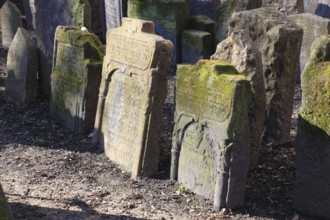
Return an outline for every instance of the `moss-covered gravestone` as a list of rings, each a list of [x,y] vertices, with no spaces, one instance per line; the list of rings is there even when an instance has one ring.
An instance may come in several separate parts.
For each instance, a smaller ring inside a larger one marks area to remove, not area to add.
[[[297,80],[300,84],[300,74],[304,69],[309,59],[309,58],[311,51],[311,46],[314,41],[322,35],[329,34],[330,34],[330,19],[323,18],[319,16],[308,13],[301,13],[303,14],[298,14],[289,16],[289,19],[293,21],[298,25],[303,28],[304,32],[301,49],[300,58],[300,69],[298,75]]]
[[[17,32],[9,49],[7,57],[7,66],[6,70],[7,74],[6,87],[6,91],[5,89],[6,96],[13,100],[15,103],[20,105],[32,102],[37,98],[38,84],[38,55],[36,46],[34,40],[31,35],[28,31],[22,28],[18,28]]]
[[[192,30],[186,30],[182,32],[182,63],[195,64],[198,60],[203,59],[209,59],[212,53],[212,35],[209,33],[204,31]]]
[[[6,1],[0,10],[0,20],[1,30],[2,40],[2,44],[4,48],[9,48],[13,40],[17,30],[20,27],[22,27],[21,14],[19,10],[15,5],[15,4],[9,1]]]
[[[13,220],[13,218],[7,203],[6,198],[1,185],[0,186],[0,219],[3,220]]]
[[[125,18],[124,17],[122,27],[114,29],[109,29],[107,35],[107,40],[106,55],[104,61],[102,76],[102,81],[100,89],[94,136],[94,142],[99,142],[104,146],[106,155],[113,161],[118,164],[124,169],[132,173],[132,178],[136,178],[139,176],[149,176],[154,174],[158,171],[159,151],[159,142],[161,134],[162,108],[166,96],[167,76],[168,69],[172,53],[172,43],[154,34],[154,22]]]
[[[296,78],[296,74],[298,70],[299,57],[303,34],[303,30],[297,25],[281,13],[270,8],[262,8],[234,13],[230,20],[230,33],[237,30],[246,30],[259,49],[261,53],[263,65],[263,72],[265,80],[266,96],[266,114],[264,140],[269,143],[280,144],[289,141],[291,128],[291,118],[292,112]]]
[[[302,77],[302,103],[299,115],[298,128],[295,146],[296,148],[296,171],[295,194],[295,201],[294,206],[299,212],[325,219],[330,219],[330,196],[329,192],[330,180],[330,35],[323,35],[313,45],[311,56]]]
[[[247,76],[251,84],[253,92],[253,101],[250,107],[250,111],[249,115],[251,124],[251,169],[258,167],[259,153],[259,149],[261,145],[264,126],[266,103],[266,95],[264,81],[262,61],[261,54],[257,46],[250,37],[247,31],[239,30],[240,31],[235,31],[226,39],[219,44],[218,44],[216,53],[211,58],[211,59],[229,62],[241,73]]]
[[[71,25],[76,26],[85,26],[89,30],[91,30],[91,10],[89,0],[33,0],[35,1],[36,15],[35,13],[36,25],[36,33],[38,42],[40,61],[40,68],[39,79],[40,89],[43,95],[49,98],[51,89],[50,83],[53,63],[54,41],[56,27],[60,25],[67,26]]]
[[[65,124],[66,127],[78,133],[83,133],[91,131],[94,126],[99,87],[101,79],[102,65],[103,56],[104,56],[103,46],[97,36],[91,33],[81,31],[79,27],[71,27],[59,26],[56,30],[52,79],[51,84],[51,114],[52,118]]]
[[[175,124],[173,138],[171,173],[171,179],[176,179],[182,184],[196,193],[210,199],[214,199],[214,207],[217,211],[221,208],[232,208],[243,205],[246,183],[246,177],[249,169],[250,153],[250,128],[248,114],[251,97],[251,83],[230,64],[218,61],[201,60],[196,65],[179,65],[177,71]]]
[[[186,0],[128,0],[128,17],[146,20],[153,21],[155,24],[155,32],[166,39],[171,40],[174,46],[174,51],[172,59],[172,64],[180,63],[181,59],[181,33],[184,29],[188,21],[189,11],[188,6]]]

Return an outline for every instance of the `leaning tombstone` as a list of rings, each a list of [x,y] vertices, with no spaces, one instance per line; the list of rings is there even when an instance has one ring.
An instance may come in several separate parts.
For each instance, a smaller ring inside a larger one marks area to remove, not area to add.
[[[303,28],[304,32],[300,56],[300,60],[299,64],[300,68],[297,78],[297,82],[300,83],[300,73],[303,71],[308,60],[311,52],[311,46],[314,41],[322,35],[329,34],[330,34],[330,19],[323,18],[309,13],[304,13],[302,14],[298,14],[289,16],[289,19],[296,23],[298,25]]]
[[[82,31],[77,27],[60,26],[56,29],[55,38],[55,42],[53,68],[51,87],[51,102],[50,106],[52,118],[64,124],[68,128],[77,133],[85,133],[93,130],[94,126],[98,96],[98,92],[101,79],[102,63],[104,52],[103,46],[97,36],[86,31]]]
[[[140,19],[153,21],[155,24],[155,33],[165,38],[166,39],[171,40],[174,46],[174,51],[171,63],[174,65],[181,62],[181,41],[182,37],[181,33],[185,28],[188,21],[189,15],[189,11],[188,6],[186,0],[128,0],[128,17]]]
[[[89,0],[34,0],[36,12],[35,16],[36,22],[36,33],[38,42],[40,61],[40,70],[39,79],[40,89],[43,95],[48,98],[50,97],[51,88],[50,83],[53,63],[54,41],[55,31],[57,26],[62,25],[67,26],[71,25],[76,26],[83,26],[90,30],[91,30],[91,10]]]
[[[252,39],[256,44],[262,55],[263,65],[263,72],[265,80],[266,96],[266,111],[264,139],[266,143],[281,144],[290,140],[291,121],[291,117],[293,109],[293,102],[294,98],[296,74],[298,70],[299,57],[303,34],[303,30],[293,22],[289,20],[286,16],[279,12],[270,8],[260,8],[252,10],[234,13],[230,21],[230,33],[236,30],[246,30]]]
[[[251,169],[257,168],[259,159],[259,149],[262,143],[262,137],[264,129],[264,124],[266,105],[266,96],[264,80],[261,54],[257,46],[250,37],[247,31],[241,30],[232,32],[230,36],[219,44],[218,44],[216,53],[210,58],[216,60],[230,62],[239,72],[245,75],[251,83],[253,95],[252,103],[250,107],[249,117],[251,124]]]
[[[329,194],[330,176],[330,162],[329,158],[330,152],[330,63],[330,35],[323,35],[313,44],[311,56],[302,76],[302,103],[299,114],[297,135],[295,144],[296,150],[296,168],[295,197],[294,208],[299,212],[322,219],[330,219],[330,198]]]
[[[8,205],[4,192],[0,183],[0,219],[7,220],[13,220],[13,217]]]
[[[4,48],[9,48],[13,40],[17,30],[20,27],[22,27],[21,14],[19,10],[12,2],[8,1],[6,1],[0,10],[0,21],[2,36],[2,44]]]
[[[200,60],[196,65],[179,65],[177,70],[175,126],[173,136],[171,171],[171,179],[177,180],[184,186],[205,198],[214,200],[214,209],[218,210],[222,208],[234,208],[243,205],[246,185],[246,179],[249,168],[250,156],[250,128],[248,114],[251,97],[251,89],[250,82],[231,65],[224,62],[212,60]]]
[[[6,67],[7,76],[5,93],[7,97],[14,101],[18,105],[26,104],[32,102],[37,98],[38,86],[38,55],[35,40],[28,31],[22,28],[18,28],[17,32],[11,45],[8,52],[7,59],[7,69]]]
[[[99,142],[104,146],[106,155],[113,161],[118,164],[124,169],[132,173],[132,178],[136,178],[139,176],[150,176],[156,173],[158,169],[159,153],[159,141],[161,133],[162,111],[162,107],[166,97],[167,75],[169,65],[172,53],[172,45],[170,41],[165,40],[161,37],[154,34],[154,22],[124,18],[122,27],[114,29],[109,29],[107,35],[107,40],[106,55],[104,61],[101,86],[100,89],[94,136],[94,142]]]

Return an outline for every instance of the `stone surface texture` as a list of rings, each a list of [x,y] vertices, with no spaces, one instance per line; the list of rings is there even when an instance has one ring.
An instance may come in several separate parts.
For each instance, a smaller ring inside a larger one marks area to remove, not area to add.
[[[197,63],[198,60],[203,59],[209,59],[212,53],[212,36],[210,33],[202,31],[194,30],[186,30],[182,32],[182,63],[186,63],[193,64]]]
[[[263,7],[270,7],[275,9],[287,15],[292,14],[303,13],[304,11],[304,0],[263,0]]]
[[[85,26],[89,30],[91,30],[91,12],[90,5],[88,0],[35,0],[36,14],[36,31],[38,42],[40,61],[40,69],[39,80],[41,90],[43,95],[47,97],[50,97],[51,86],[50,85],[53,61],[54,43],[55,29],[60,25],[70,25]]]
[[[167,75],[172,53],[173,46],[171,42],[160,37],[154,34],[154,23],[150,21],[146,21],[128,18],[123,18],[123,25],[119,28],[109,29],[107,35],[107,40],[106,55],[104,60],[101,85],[100,89],[94,136],[94,142],[99,142],[104,146],[106,155],[113,161],[126,171],[131,172],[133,178],[137,178],[140,176],[150,176],[156,173],[158,169],[159,155],[159,142],[161,134],[162,122],[162,107],[166,97]]]
[[[264,128],[265,113],[266,107],[266,96],[261,53],[260,53],[257,46],[250,37],[247,31],[240,30],[232,32],[230,36],[219,44],[218,44],[216,53],[210,58],[216,60],[230,62],[240,73],[245,75],[250,81],[252,87],[253,95],[252,103],[250,107],[249,115],[251,124],[251,168],[255,168],[258,166],[259,154],[259,149],[261,145]]]
[[[94,127],[99,88],[101,79],[102,67],[104,52],[103,46],[97,36],[88,32],[81,31],[79,27],[60,26],[56,29],[53,68],[51,79],[51,104],[50,106],[52,118],[64,124],[68,128],[77,133],[84,133],[92,131]]]
[[[104,0],[105,15],[106,23],[106,27],[107,29],[112,28],[116,28],[121,26],[122,22],[122,18],[127,16],[127,0]]]
[[[304,69],[309,59],[309,58],[311,51],[311,47],[314,41],[322,35],[330,34],[330,19],[323,18],[319,16],[308,13],[301,13],[303,14],[298,14],[289,16],[289,19],[293,21],[298,25],[303,28],[304,32],[301,50],[300,59],[300,69],[299,73],[301,73]],[[300,82],[300,77],[299,75],[298,82]]]
[[[186,0],[128,0],[128,17],[140,19],[153,21],[155,24],[155,33],[165,38],[166,39],[171,40],[174,46],[174,51],[171,63],[174,65],[181,62],[181,33],[187,25],[189,15],[189,11],[188,6]]]
[[[13,100],[16,104],[20,105],[29,103],[33,101],[37,98],[38,88],[38,54],[36,45],[34,40],[29,32],[22,28],[18,28],[17,32],[11,45],[8,52],[7,59],[7,66],[6,70],[7,74],[6,87],[6,91],[5,89],[6,96]]]
[[[296,210],[302,213],[324,219],[330,219],[330,198],[329,194],[330,176],[330,161],[329,157],[330,153],[330,80],[330,35],[322,35],[313,45],[312,54],[305,70],[302,76],[302,104],[299,115],[298,127],[298,131],[296,139],[296,172],[295,195],[295,201],[294,206]]]
[[[171,179],[176,179],[184,186],[196,193],[206,198],[214,200],[214,209],[218,210],[222,208],[234,208],[243,205],[246,183],[246,177],[249,169],[250,153],[250,134],[248,114],[251,95],[251,87],[249,81],[228,63],[212,60],[200,60],[196,65],[179,65],[177,71],[175,125],[173,135],[171,172]]]
[[[8,1],[6,1],[0,10],[0,20],[2,40],[2,44],[4,48],[9,48],[13,40],[17,30],[20,27],[22,27],[21,14],[18,8],[12,2]]]
[[[263,63],[263,69],[265,81],[266,95],[266,108],[265,131],[264,138],[265,142],[271,142],[275,144],[280,144],[289,141],[291,126],[291,118],[293,107],[296,74],[298,70],[298,66],[303,33],[303,29],[291,21],[281,13],[270,8],[261,8],[248,11],[234,13],[230,21],[230,31],[239,30],[246,30],[261,52]]]

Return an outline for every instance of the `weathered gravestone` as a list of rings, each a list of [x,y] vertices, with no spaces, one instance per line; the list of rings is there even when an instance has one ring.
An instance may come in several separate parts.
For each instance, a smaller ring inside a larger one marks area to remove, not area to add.
[[[53,56],[54,48],[54,38],[56,27],[60,25],[70,25],[85,26],[89,30],[91,30],[91,11],[90,7],[89,0],[35,0],[36,14],[36,31],[38,42],[40,61],[40,66],[39,81],[42,93],[45,97],[50,97],[50,86],[52,67]]]
[[[0,186],[0,219],[3,220],[13,220],[13,219],[10,209],[9,209],[5,195],[1,185]]]
[[[228,37],[229,27],[228,28],[228,23],[232,14],[235,12],[253,9],[258,8],[262,6],[262,1],[260,0],[224,0],[226,1],[222,1],[220,8],[216,11],[215,26],[215,44],[217,44]]]
[[[299,62],[300,70],[297,79],[297,80],[300,84],[300,73],[303,71],[308,60],[311,52],[311,46],[314,41],[322,35],[329,34],[330,34],[330,19],[323,18],[309,13],[305,13],[301,14],[293,15],[289,16],[289,19],[293,21],[298,25],[303,28],[304,32],[300,56],[300,64]]]
[[[263,0],[263,7],[272,7],[272,8],[281,12],[287,15],[292,14],[303,13],[304,11],[304,0]]]
[[[293,103],[295,87],[295,80],[298,67],[303,31],[298,25],[288,20],[286,16],[279,12],[268,8],[261,8],[248,11],[234,13],[230,21],[230,32],[237,30],[247,30],[251,38],[256,44],[261,52],[263,63],[263,69],[265,81],[266,95],[266,112],[264,141],[276,144],[283,143],[289,141],[291,126],[291,118],[293,107]]]
[[[20,105],[32,102],[37,98],[38,84],[38,57],[37,48],[34,40],[29,32],[22,28],[18,28],[17,32],[11,45],[8,52],[7,59],[7,66],[6,70],[7,74],[6,87],[6,91],[5,89],[6,96],[13,100],[15,103]]]
[[[27,28],[31,29],[35,29],[36,25],[35,24],[35,15],[36,11],[35,6],[35,0],[22,0],[23,5],[24,9],[24,13],[26,18],[26,22]]]
[[[9,48],[13,40],[17,30],[20,27],[22,27],[21,14],[19,10],[12,2],[8,1],[6,1],[4,5],[1,7],[0,12],[0,17],[2,37],[2,44],[4,48]]]
[[[105,17],[106,23],[106,29],[112,28],[116,28],[122,25],[122,18],[127,16],[127,0],[104,0]]]
[[[259,154],[259,149],[261,145],[264,128],[264,124],[266,104],[266,95],[264,81],[262,61],[261,54],[256,45],[249,36],[248,32],[241,30],[232,32],[230,36],[219,44],[218,45],[216,53],[211,57],[211,59],[229,62],[242,74],[246,75],[252,86],[253,96],[252,103],[250,107],[249,117],[251,124],[251,168],[255,168],[258,166]]]
[[[294,206],[299,212],[324,219],[330,219],[330,196],[329,192],[330,180],[330,88],[330,35],[324,35],[317,40],[313,45],[312,53],[306,68],[302,76],[302,103],[299,115],[298,126],[298,130],[296,140],[296,171],[295,194],[295,199]]]
[[[55,38],[53,69],[51,84],[51,117],[65,124],[66,127],[78,133],[84,133],[92,130],[94,126],[100,81],[101,81],[102,63],[104,53],[102,44],[95,34],[87,32],[81,31],[79,27],[68,27],[60,26],[56,29]]]
[[[203,59],[209,59],[212,53],[212,36],[210,33],[202,31],[194,30],[186,30],[182,32],[182,63],[186,63],[193,64],[197,63],[198,60]]]
[[[201,60],[195,65],[179,65],[177,71],[175,124],[173,138],[171,173],[171,179],[176,179],[182,184],[196,193],[210,199],[214,199],[214,209],[227,208],[232,208],[243,205],[246,183],[246,177],[249,169],[250,153],[250,132],[248,114],[251,97],[251,87],[249,81],[231,65],[220,61]]]
[[[187,24],[188,29],[192,29],[196,30],[203,31],[210,33],[212,36],[213,39],[215,23],[213,20],[206,16],[202,15],[195,15],[197,16],[192,16],[189,18],[188,25]]]
[[[162,111],[162,106],[166,96],[167,74],[172,52],[172,43],[154,34],[154,23],[147,21],[124,18],[122,27],[114,29],[109,29],[107,35],[107,40],[106,55],[104,60],[102,78],[99,97],[94,136],[94,142],[100,141],[104,146],[106,155],[124,169],[132,173],[132,178],[136,178],[139,176],[149,176],[154,174],[158,171],[159,151],[159,141],[161,133]]]
[[[189,11],[188,6],[186,0],[128,0],[128,17],[141,19],[153,21],[155,24],[155,32],[166,39],[171,40],[174,46],[174,52],[172,60],[172,64],[180,63],[181,59],[181,33],[184,29],[188,21]]]

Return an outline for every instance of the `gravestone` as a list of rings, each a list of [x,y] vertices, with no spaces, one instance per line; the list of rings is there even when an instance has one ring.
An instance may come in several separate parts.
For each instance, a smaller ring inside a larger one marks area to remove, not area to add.
[[[70,25],[85,26],[89,30],[91,30],[91,11],[89,3],[89,0],[35,0],[36,14],[36,31],[38,42],[40,61],[40,66],[39,81],[42,94],[47,97],[50,97],[50,85],[53,61],[54,43],[54,39],[56,27],[60,25]]]
[[[106,54],[104,61],[100,91],[93,140],[94,144],[99,141],[104,146],[106,155],[113,161],[118,164],[124,169],[132,173],[132,178],[136,178],[139,176],[150,176],[156,173],[158,169],[159,153],[159,141],[161,133],[162,111],[162,107],[166,96],[167,74],[172,52],[172,45],[170,41],[165,40],[161,37],[154,34],[154,26],[153,22],[134,19],[124,18],[122,27],[114,29],[109,29],[107,35],[107,41]]]
[[[92,32],[96,34],[102,41],[103,39],[103,29],[102,24],[104,23],[103,20],[103,14],[102,10],[104,10],[103,0],[90,0],[91,14],[91,28]]]
[[[205,198],[214,200],[214,209],[218,210],[222,208],[234,208],[243,205],[246,183],[246,177],[249,169],[250,153],[250,134],[248,114],[251,97],[251,87],[249,81],[228,63],[211,60],[200,60],[196,65],[179,65],[177,70],[176,89],[176,101],[175,124],[173,136],[171,171],[171,179],[177,179],[182,185]]]
[[[22,0],[24,11],[25,16],[26,18],[26,22],[27,28],[31,29],[35,29],[36,25],[35,24],[35,15],[36,11],[34,3],[35,5],[35,0]]]
[[[195,16],[191,16],[189,19],[188,25],[188,29],[192,29],[206,32],[210,33],[212,36],[213,39],[215,23],[213,20],[206,16],[202,15],[197,15]]]
[[[106,23],[106,29],[112,28],[116,28],[121,26],[123,17],[127,17],[127,0],[104,0],[105,15]]]
[[[182,63],[186,63],[193,64],[197,63],[198,60],[203,59],[209,59],[212,53],[212,37],[210,33],[202,31],[194,30],[186,30],[182,32]]]
[[[9,208],[4,192],[1,185],[0,186],[0,218],[4,220],[13,220],[13,217]]]
[[[2,44],[4,48],[9,48],[13,40],[17,30],[20,27],[22,27],[21,14],[19,10],[12,2],[8,1],[6,1],[0,10],[0,21],[2,36]]]
[[[155,33],[165,38],[166,39],[171,40],[174,46],[174,52],[171,63],[174,65],[181,61],[181,41],[182,37],[181,33],[184,29],[188,21],[189,13],[188,6],[186,0],[128,0],[128,17],[140,19],[153,21],[155,24]]]
[[[215,43],[216,45],[220,42],[228,37],[229,31],[228,23],[232,14],[235,12],[253,9],[258,8],[262,6],[262,0],[225,0],[224,2],[223,0],[219,9],[216,13],[215,24]]]
[[[290,20],[294,21],[296,24],[303,28],[304,32],[300,56],[300,70],[298,74],[297,80],[300,84],[300,73],[303,71],[308,60],[311,52],[311,46],[314,41],[322,35],[329,34],[330,34],[330,19],[323,18],[309,13],[305,13],[301,14],[293,15],[289,16]]]
[[[286,15],[301,13],[305,12],[304,11],[304,0],[263,0],[263,7],[270,7],[281,12]]]
[[[291,115],[292,115],[296,73],[297,73],[301,46],[303,34],[303,30],[293,22],[289,20],[286,16],[279,12],[270,8],[260,8],[247,11],[234,13],[230,21],[230,32],[237,30],[244,30],[248,31],[251,38],[256,44],[262,55],[264,76],[265,80],[266,96],[266,111],[264,141],[269,143],[280,144],[289,141],[291,126]]]
[[[264,124],[266,104],[266,95],[264,81],[262,61],[261,54],[257,46],[250,37],[247,31],[240,30],[232,32],[230,36],[219,44],[218,44],[216,53],[210,58],[216,60],[230,62],[239,72],[247,77],[251,84],[253,94],[252,103],[250,107],[249,117],[251,124],[251,169],[257,168],[259,159],[259,149],[262,143],[262,137],[264,129]]]
[[[34,40],[29,32],[22,28],[18,28],[17,32],[11,45],[8,52],[7,59],[7,66],[6,70],[7,74],[6,87],[6,91],[5,89],[6,96],[13,100],[15,103],[20,105],[32,102],[37,98],[38,84],[38,54],[36,45]]]
[[[79,27],[60,26],[56,29],[55,38],[54,53],[53,70],[51,78],[51,104],[50,106],[52,118],[64,124],[68,128],[77,133],[85,133],[93,130],[95,119],[99,88],[101,79],[102,63],[104,52],[103,46],[97,36],[91,33],[85,31],[81,31]]]
[[[299,212],[322,219],[330,219],[330,199],[329,195],[330,175],[330,162],[329,158],[330,152],[330,84],[330,35],[323,35],[314,43],[310,59],[302,76],[302,104],[300,110],[298,122],[298,128],[295,146],[296,148],[296,168],[295,197],[294,208]]]

